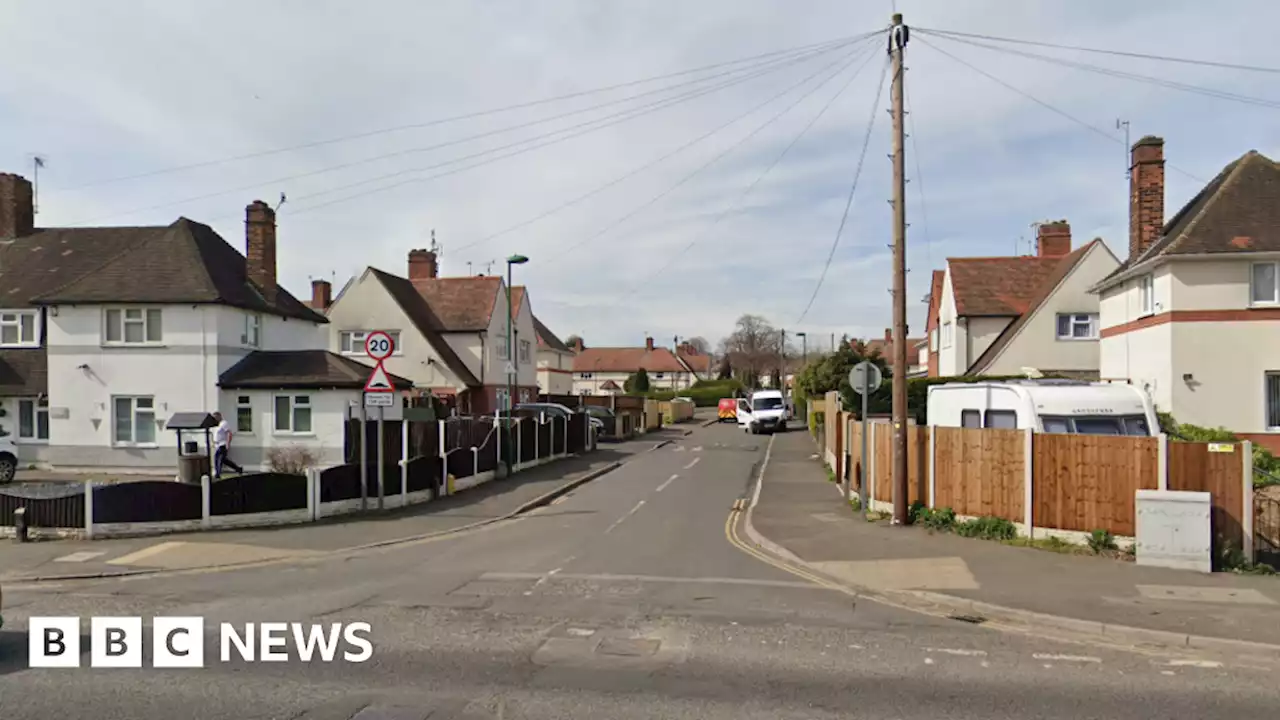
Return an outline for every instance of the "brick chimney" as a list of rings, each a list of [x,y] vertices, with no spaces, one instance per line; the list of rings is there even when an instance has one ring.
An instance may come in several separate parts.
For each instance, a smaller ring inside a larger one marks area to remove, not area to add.
[[[655,348],[654,341],[652,337],[646,337],[646,344],[645,342],[646,351],[652,352]]]
[[[1162,138],[1146,135],[1133,145],[1131,157],[1130,192],[1129,260],[1134,260],[1160,237],[1164,221],[1163,217],[1165,181],[1163,148],[1164,142]]]
[[[574,351],[580,353],[584,351],[584,341],[580,338],[575,338],[570,346]]]
[[[884,341],[888,343],[893,342],[893,328],[884,328]]]
[[[433,279],[438,277],[438,266],[436,253],[426,249],[415,249],[408,252],[408,278],[412,280]]]
[[[1043,258],[1051,258],[1065,256],[1071,252],[1072,246],[1070,225],[1066,220],[1041,223],[1037,229],[1037,256]]]
[[[34,209],[32,184],[25,178],[17,174],[0,173],[0,239],[14,239],[32,234],[34,230]]]
[[[256,200],[246,207],[246,268],[247,276],[261,291],[268,302],[275,302],[277,287],[277,269],[276,264],[277,252],[275,212],[266,202]]]
[[[327,280],[312,280],[312,299],[310,305],[312,309],[323,313],[330,306],[332,298],[332,286]]]

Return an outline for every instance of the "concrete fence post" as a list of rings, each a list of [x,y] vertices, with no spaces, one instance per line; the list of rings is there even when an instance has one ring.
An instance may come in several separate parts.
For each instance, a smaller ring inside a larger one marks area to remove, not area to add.
[[[1247,440],[1242,443],[1243,456],[1242,461],[1243,502],[1242,515],[1243,552],[1246,560],[1251,563],[1255,561],[1254,550],[1254,522],[1255,518],[1253,477],[1254,471],[1252,442]]]
[[[866,513],[876,501],[876,433],[877,423],[873,421],[866,424],[867,436],[867,457],[864,459],[866,476],[865,480],[867,488],[868,507],[861,510]]]
[[[473,477],[478,476],[479,472],[478,467],[478,454],[479,448],[474,446],[471,449],[473,456]]]
[[[307,490],[307,511],[309,520],[313,522],[317,520],[318,508],[318,501],[319,471],[313,467],[306,470]]]
[[[441,476],[439,480],[439,485],[436,489],[436,496],[446,495],[448,490],[448,451],[446,448],[446,421],[442,419],[437,421],[438,425],[438,431],[437,446],[441,464]]]
[[[93,480],[86,480],[84,483],[84,511],[85,515],[84,522],[85,535],[86,539],[93,539],[93,529],[94,525],[93,518]]]
[[[496,435],[495,439],[497,450],[497,463],[495,469],[495,475],[498,476],[498,469],[504,465],[504,460],[502,452],[502,435],[500,426],[501,420],[496,414],[493,423],[493,431]]]
[[[410,420],[401,420],[401,427],[402,457],[400,462],[401,470],[401,507],[407,506],[408,502],[407,493],[408,477],[409,473],[408,468],[408,463],[410,459]]]
[[[1161,491],[1168,491],[1168,436],[1164,433],[1159,433],[1157,437],[1158,441],[1157,468],[1157,488]]]
[[[208,528],[211,524],[211,481],[209,475],[201,475],[202,506],[202,527]]]
[[[936,468],[935,464],[936,454],[936,427],[928,427],[929,434],[927,463],[928,483],[928,507],[932,509],[936,507],[935,503],[936,493]]]
[[[1024,438],[1024,471],[1023,475],[1024,487],[1024,522],[1028,539],[1034,537],[1033,485],[1034,471],[1034,431],[1028,428],[1023,430]]]

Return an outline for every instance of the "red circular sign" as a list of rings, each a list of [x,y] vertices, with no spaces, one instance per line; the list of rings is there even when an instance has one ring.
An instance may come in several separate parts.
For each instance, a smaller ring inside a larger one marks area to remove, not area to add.
[[[365,341],[365,346],[366,354],[371,358],[378,361],[384,360],[392,355],[394,351],[394,341],[388,333],[381,331],[376,331],[368,334]]]

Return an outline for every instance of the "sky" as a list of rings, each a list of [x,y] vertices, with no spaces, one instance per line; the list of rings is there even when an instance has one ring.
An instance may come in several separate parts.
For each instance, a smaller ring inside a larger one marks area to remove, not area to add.
[[[243,208],[255,198],[278,204],[279,277],[295,295],[308,298],[310,279],[329,279],[339,286],[368,265],[405,275],[408,250],[440,242],[444,275],[505,271],[504,257],[525,254],[514,281],[528,287],[534,312],[559,336],[581,335],[589,346],[639,345],[645,336],[722,338],[748,312],[824,348],[832,336],[877,337],[891,324],[892,186],[890,105],[883,37],[856,44],[855,37],[887,26],[895,7],[913,30],[906,53],[908,317],[912,337],[923,335],[930,272],[951,257],[1027,254],[1037,221],[1068,219],[1076,245],[1100,236],[1122,260],[1127,252],[1126,120],[1132,140],[1151,133],[1166,139],[1167,218],[1231,160],[1252,149],[1280,158],[1276,107],[1209,97],[967,45],[924,32],[933,29],[1261,66],[1280,66],[1271,31],[1280,21],[1280,4],[1266,0],[1210,4],[1195,0],[858,0],[615,0],[467,1],[195,0],[9,0],[0,5],[0,40],[12,71],[0,74],[0,170],[31,176],[33,156],[41,156],[38,226],[169,224],[181,216],[207,223],[243,251]],[[1280,102],[1272,74],[1006,44],[1008,48]],[[844,230],[832,251],[865,141],[866,150]],[[944,51],[1036,98],[1029,99],[939,51]]]

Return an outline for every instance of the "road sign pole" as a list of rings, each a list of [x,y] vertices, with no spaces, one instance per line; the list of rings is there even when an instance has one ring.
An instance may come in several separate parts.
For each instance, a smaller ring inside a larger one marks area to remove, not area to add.
[[[385,484],[385,473],[384,424],[385,408],[380,406],[377,410],[377,504],[378,510],[384,510]]]
[[[869,373],[862,373],[861,409],[860,422],[861,426],[860,439],[860,449],[861,453],[859,487],[858,495],[859,499],[859,512],[863,514],[867,512],[868,499],[867,494],[868,478],[866,477],[868,465],[868,397],[870,392],[869,383]]]
[[[362,401],[360,408],[360,463],[361,511],[367,510],[368,492],[367,438],[368,440],[367,426],[368,412]]]

